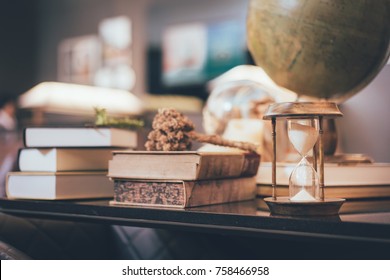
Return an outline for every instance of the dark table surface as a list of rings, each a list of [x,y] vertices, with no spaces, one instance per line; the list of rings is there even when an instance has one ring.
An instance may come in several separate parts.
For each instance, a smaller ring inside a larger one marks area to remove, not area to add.
[[[232,234],[242,236],[250,236],[280,238],[292,240],[328,240],[376,244],[390,247],[390,199],[363,200],[347,201],[341,208],[340,215],[329,217],[302,217],[272,216],[261,198],[250,201],[182,209],[126,207],[110,205],[110,200],[60,201],[16,200],[10,200],[6,198],[0,198],[0,211],[8,214],[49,219],[62,219],[76,221],[83,221],[121,225],[162,228],[198,231],[222,234]]]

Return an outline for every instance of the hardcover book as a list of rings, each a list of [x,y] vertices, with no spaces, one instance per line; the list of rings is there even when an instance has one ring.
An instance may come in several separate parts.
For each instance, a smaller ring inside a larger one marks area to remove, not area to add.
[[[325,196],[331,198],[345,198],[349,199],[383,197],[390,197],[390,164],[386,163],[361,163],[350,165],[342,165],[334,163],[325,163],[324,169]],[[258,185],[257,192],[259,196],[272,196],[271,180],[272,176],[272,163],[261,163],[256,177],[256,181]],[[291,163],[277,163],[276,172],[276,178],[277,186],[276,191],[278,196],[288,196],[289,177],[296,165]]]
[[[113,184],[106,175],[106,172],[59,172],[55,173],[51,172],[11,172],[7,174],[6,185],[6,193],[8,198],[13,199],[31,199],[54,200],[77,199],[106,198],[112,198],[114,193],[113,188]]]
[[[20,150],[18,159],[18,163],[20,171],[45,171],[49,172],[64,171],[76,171],[99,170],[105,171],[108,170],[108,162],[112,157],[112,148],[25,148]]]
[[[24,129],[24,143],[25,147],[36,147],[34,148],[49,147],[112,147],[137,148],[137,132],[132,130],[107,127],[29,127]]]
[[[347,165],[332,163],[325,163],[324,168],[324,180],[326,186],[357,186],[386,185],[390,185],[390,163],[360,163]],[[276,178],[278,185],[289,185],[289,177],[291,173],[296,166],[294,163],[277,163],[276,170]],[[257,173],[257,183],[260,184],[270,185],[272,177],[272,163],[268,162],[262,162]]]
[[[164,207],[183,208],[224,203],[238,201],[254,199],[256,194],[256,183],[254,177],[245,177],[241,178],[237,178],[213,180],[188,181],[180,180],[134,180],[114,179],[114,199],[111,204],[135,206]]]
[[[196,151],[170,152],[126,151],[114,151],[113,155],[113,159],[109,161],[109,176],[114,178],[149,179],[165,179],[190,180],[198,180],[239,177],[250,177],[256,175],[260,161],[260,156],[254,153],[236,152],[194,152]]]

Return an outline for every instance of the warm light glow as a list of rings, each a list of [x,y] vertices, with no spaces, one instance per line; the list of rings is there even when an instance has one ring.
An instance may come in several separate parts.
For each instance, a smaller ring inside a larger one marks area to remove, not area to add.
[[[144,106],[141,100],[136,96],[128,91],[116,89],[104,88],[91,86],[54,82],[43,82],[34,87],[19,97],[19,104],[20,108],[29,109],[41,109],[47,112],[70,114],[94,114],[94,108],[105,108],[109,114],[126,115],[138,115],[142,113]]]
[[[264,87],[264,88],[276,102],[290,102],[295,101],[297,97],[296,93],[290,91],[275,84],[272,80],[261,67],[252,65],[240,65],[235,67],[214,79],[209,82],[208,85],[209,91],[211,91],[219,85],[235,81],[251,81],[256,83]]]

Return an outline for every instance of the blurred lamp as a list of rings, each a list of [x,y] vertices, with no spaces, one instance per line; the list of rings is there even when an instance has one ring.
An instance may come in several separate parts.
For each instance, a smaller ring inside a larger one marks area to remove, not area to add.
[[[38,109],[52,113],[79,115],[94,115],[94,108],[105,108],[108,114],[117,115],[140,115],[143,111],[144,106],[142,101],[135,95],[127,91],[123,90],[98,87],[74,84],[54,82],[44,82],[39,84],[20,96],[19,101],[20,108],[25,109]]]

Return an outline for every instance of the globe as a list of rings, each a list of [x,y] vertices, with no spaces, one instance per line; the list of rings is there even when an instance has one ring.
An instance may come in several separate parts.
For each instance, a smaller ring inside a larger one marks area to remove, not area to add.
[[[262,67],[275,83],[296,93],[300,96],[307,96],[340,103],[359,91],[372,80],[386,63],[390,53],[390,0],[282,0],[250,0],[247,21],[247,39],[248,47],[256,64]]]

